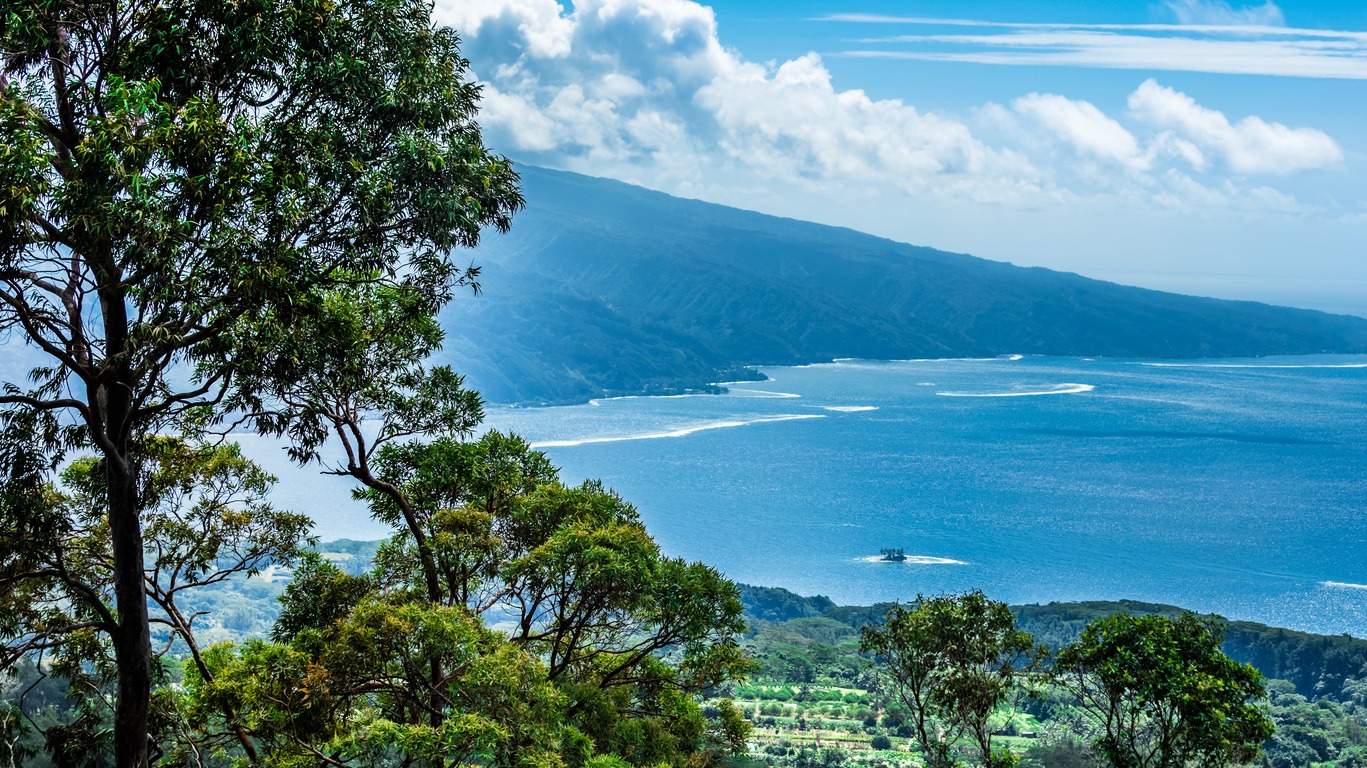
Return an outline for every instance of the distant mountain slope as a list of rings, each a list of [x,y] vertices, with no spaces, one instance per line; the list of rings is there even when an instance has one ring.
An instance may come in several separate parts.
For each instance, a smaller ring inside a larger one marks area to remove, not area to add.
[[[1258,304],[1191,297],[1123,286],[1039,268],[1026,268],[895,242],[844,229],[785,219],[679,198],[608,180],[521,165],[527,204],[508,236],[489,236],[472,258],[483,267],[483,297],[456,301],[443,319],[449,333],[446,352],[491,402],[568,402],[611,393],[662,392],[742,376],[745,365],[807,363],[843,357],[886,359],[1027,354],[1179,358],[1367,351],[1367,319]]]

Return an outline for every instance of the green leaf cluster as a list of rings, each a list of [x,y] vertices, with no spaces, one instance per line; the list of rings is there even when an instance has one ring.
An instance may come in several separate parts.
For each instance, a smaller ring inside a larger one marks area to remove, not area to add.
[[[1248,763],[1257,756],[1259,745],[1273,734],[1274,725],[1257,702],[1265,696],[1263,676],[1253,666],[1233,661],[1220,650],[1224,632],[1218,619],[1186,613],[1175,618],[1119,613],[1090,623],[1079,640],[1059,650],[1055,662],[1055,679],[1073,692],[1101,723],[1101,733],[1094,743],[1097,751],[1118,768],[1171,768],[1193,764],[1216,765]]]
[[[371,571],[350,576],[314,553],[299,559],[270,639],[213,648],[207,674],[186,673],[184,693],[194,730],[212,733],[230,728],[224,713],[235,712],[254,749],[268,765],[456,764],[581,766],[608,755],[634,766],[703,766],[744,748],[748,726],[735,708],[724,704],[705,714],[699,696],[747,673],[751,665],[736,640],[744,630],[737,588],[713,569],[662,555],[631,505],[595,482],[565,487],[545,458],[517,437],[491,432],[474,441],[442,439],[388,443],[374,458],[377,487],[359,491],[381,520],[417,522],[438,575],[439,600],[430,599],[416,537],[406,526],[377,550]]]
[[[57,477],[34,464],[10,461],[0,492],[8,508],[29,512],[5,519],[0,545],[0,633],[0,666],[10,673],[27,669],[36,676],[12,701],[24,720],[10,722],[29,751],[40,750],[58,764],[96,762],[114,753],[111,730],[119,666],[110,639],[118,629],[113,558],[109,547],[107,488],[102,458],[82,457],[65,466]],[[275,479],[243,456],[236,445],[197,445],[178,438],[153,437],[140,449],[150,460],[142,466],[143,521],[147,535],[142,580],[155,647],[155,685],[150,708],[150,733],[164,744],[212,742],[236,738],[236,713],[219,712],[229,731],[187,736],[174,685],[182,666],[209,676],[195,623],[206,615],[198,607],[198,594],[229,581],[255,575],[265,568],[289,564],[307,542],[312,521],[306,516],[278,510],[264,501]],[[49,677],[59,682],[68,702],[39,724],[26,698],[33,688]]]
[[[76,453],[97,452],[103,474],[104,534],[113,593],[81,598],[102,625],[116,657],[115,761],[129,768],[147,766],[156,743],[151,694],[157,671],[145,594],[145,541],[186,532],[144,530],[143,513],[158,503],[145,475],[163,459],[153,448],[156,435],[205,436],[207,430],[246,413],[299,368],[281,329],[337,314],[337,300],[375,290],[400,294],[396,311],[418,326],[479,275],[450,256],[453,249],[475,245],[485,227],[504,231],[523,202],[510,161],[486,150],[475,119],[479,88],[469,80],[455,31],[433,24],[428,0],[61,0],[15,0],[0,6],[0,331],[14,334],[44,359],[26,381],[0,382],[0,428],[27,435],[27,447],[49,468]],[[418,394],[446,395],[458,385],[452,373],[413,383]],[[363,340],[338,354],[365,356]],[[393,409],[419,423],[423,409]]]
[[[1029,634],[1018,628],[1015,615],[1006,604],[991,600],[978,591],[963,594],[922,598],[910,606],[894,606],[879,624],[866,625],[861,631],[861,647],[882,663],[888,691],[909,715],[928,766],[946,768],[956,765],[955,746],[961,739],[970,744],[984,767],[1013,766],[1018,758],[1008,750],[993,747],[993,738],[1002,724],[996,717],[1003,706],[1012,703],[1029,685],[1045,653]]]

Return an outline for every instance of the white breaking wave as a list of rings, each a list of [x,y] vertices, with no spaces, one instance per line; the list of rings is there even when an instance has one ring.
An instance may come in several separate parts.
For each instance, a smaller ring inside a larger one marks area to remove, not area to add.
[[[860,561],[875,563],[893,563],[923,565],[968,565],[968,562],[949,558],[920,555],[906,555],[904,560],[898,561],[889,561],[880,556],[872,556],[859,558]]]
[[[1025,356],[1017,353],[992,357],[913,358],[903,359],[835,358],[830,363],[816,363],[783,367],[798,368],[831,367],[845,369],[881,369],[893,365],[912,363],[958,363],[989,362],[1012,362],[1022,360]]]
[[[946,362],[988,362],[1017,361],[1022,360],[1024,356],[1020,354],[1011,354],[992,357],[963,357],[941,358],[919,358],[895,360],[886,361],[892,363],[923,363]]]
[[[846,413],[872,411],[878,410],[878,406],[872,406],[863,405],[859,406],[818,406],[824,410]]]
[[[623,400],[646,399],[666,399],[681,398],[704,397],[713,396],[708,393],[684,393],[686,394],[662,395],[632,395],[590,399],[587,404],[594,407],[598,407],[604,402]]]
[[[1333,588],[1367,590],[1367,584],[1361,584],[1344,582],[1330,581],[1320,581],[1321,586]]]
[[[747,396],[752,396],[762,398],[800,398],[801,394],[751,389],[744,389],[730,388],[729,394],[743,393]]]
[[[684,437],[702,431],[803,419],[826,418],[820,414],[792,414],[743,420],[711,422],[669,431],[634,435],[546,441],[530,443],[531,448],[568,447],[590,444],[652,439]]]
[[[1064,383],[1047,390],[1028,390],[988,393],[956,392],[936,392],[938,396],[953,397],[1016,397],[1073,394],[1093,391],[1096,386],[1087,384]]]
[[[1154,367],[1183,368],[1255,369],[1356,369],[1367,368],[1367,363],[1321,364],[1259,364],[1227,363],[1172,363],[1146,362],[1139,365]]]

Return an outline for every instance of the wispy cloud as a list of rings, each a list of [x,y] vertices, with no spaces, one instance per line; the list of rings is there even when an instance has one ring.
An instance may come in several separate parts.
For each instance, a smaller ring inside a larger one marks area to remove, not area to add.
[[[970,19],[851,14],[831,14],[818,20],[871,26],[927,28],[927,33],[886,35],[853,39],[859,47],[839,52],[844,56],[1009,65],[1060,66],[1367,80],[1367,32],[1285,27],[1280,9],[1272,3],[1237,9],[1224,2],[1173,0],[1166,5],[1178,23],[1122,24],[1052,23],[1017,23]],[[973,28],[974,32],[953,32],[954,28]]]
[[[1168,0],[1166,6],[1182,24],[1225,24],[1248,25],[1268,25],[1283,26],[1285,22],[1282,12],[1278,6],[1270,0],[1261,5],[1236,8],[1224,0]]]
[[[1278,25],[1260,25],[1217,23],[1196,24],[1166,23],[1123,24],[1115,23],[1015,22],[1007,22],[979,19],[908,16],[860,13],[838,13],[812,17],[812,21],[864,24],[911,25],[1047,30],[1101,30],[1123,32],[1191,32],[1236,34],[1246,36],[1285,34],[1334,37],[1355,36],[1367,36],[1367,33],[1349,32],[1333,30],[1296,29]]]

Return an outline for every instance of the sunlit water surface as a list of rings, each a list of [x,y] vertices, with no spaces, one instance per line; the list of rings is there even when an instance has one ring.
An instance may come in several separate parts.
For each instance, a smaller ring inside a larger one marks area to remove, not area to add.
[[[1163,602],[1310,631],[1367,635],[1367,357],[1323,356],[1179,363],[1049,358],[883,362],[847,361],[796,368],[763,369],[772,381],[733,385],[724,396],[613,399],[567,408],[489,408],[487,425],[516,432],[544,448],[569,481],[598,477],[634,503],[665,552],[712,564],[737,580],[860,604],[977,587],[1011,603],[1124,598]],[[279,502],[315,515],[321,537],[375,538],[384,534],[347,495],[344,482],[289,467],[265,440],[246,438],[247,448],[283,477]],[[902,565],[870,561],[883,547],[902,547],[911,558]]]

